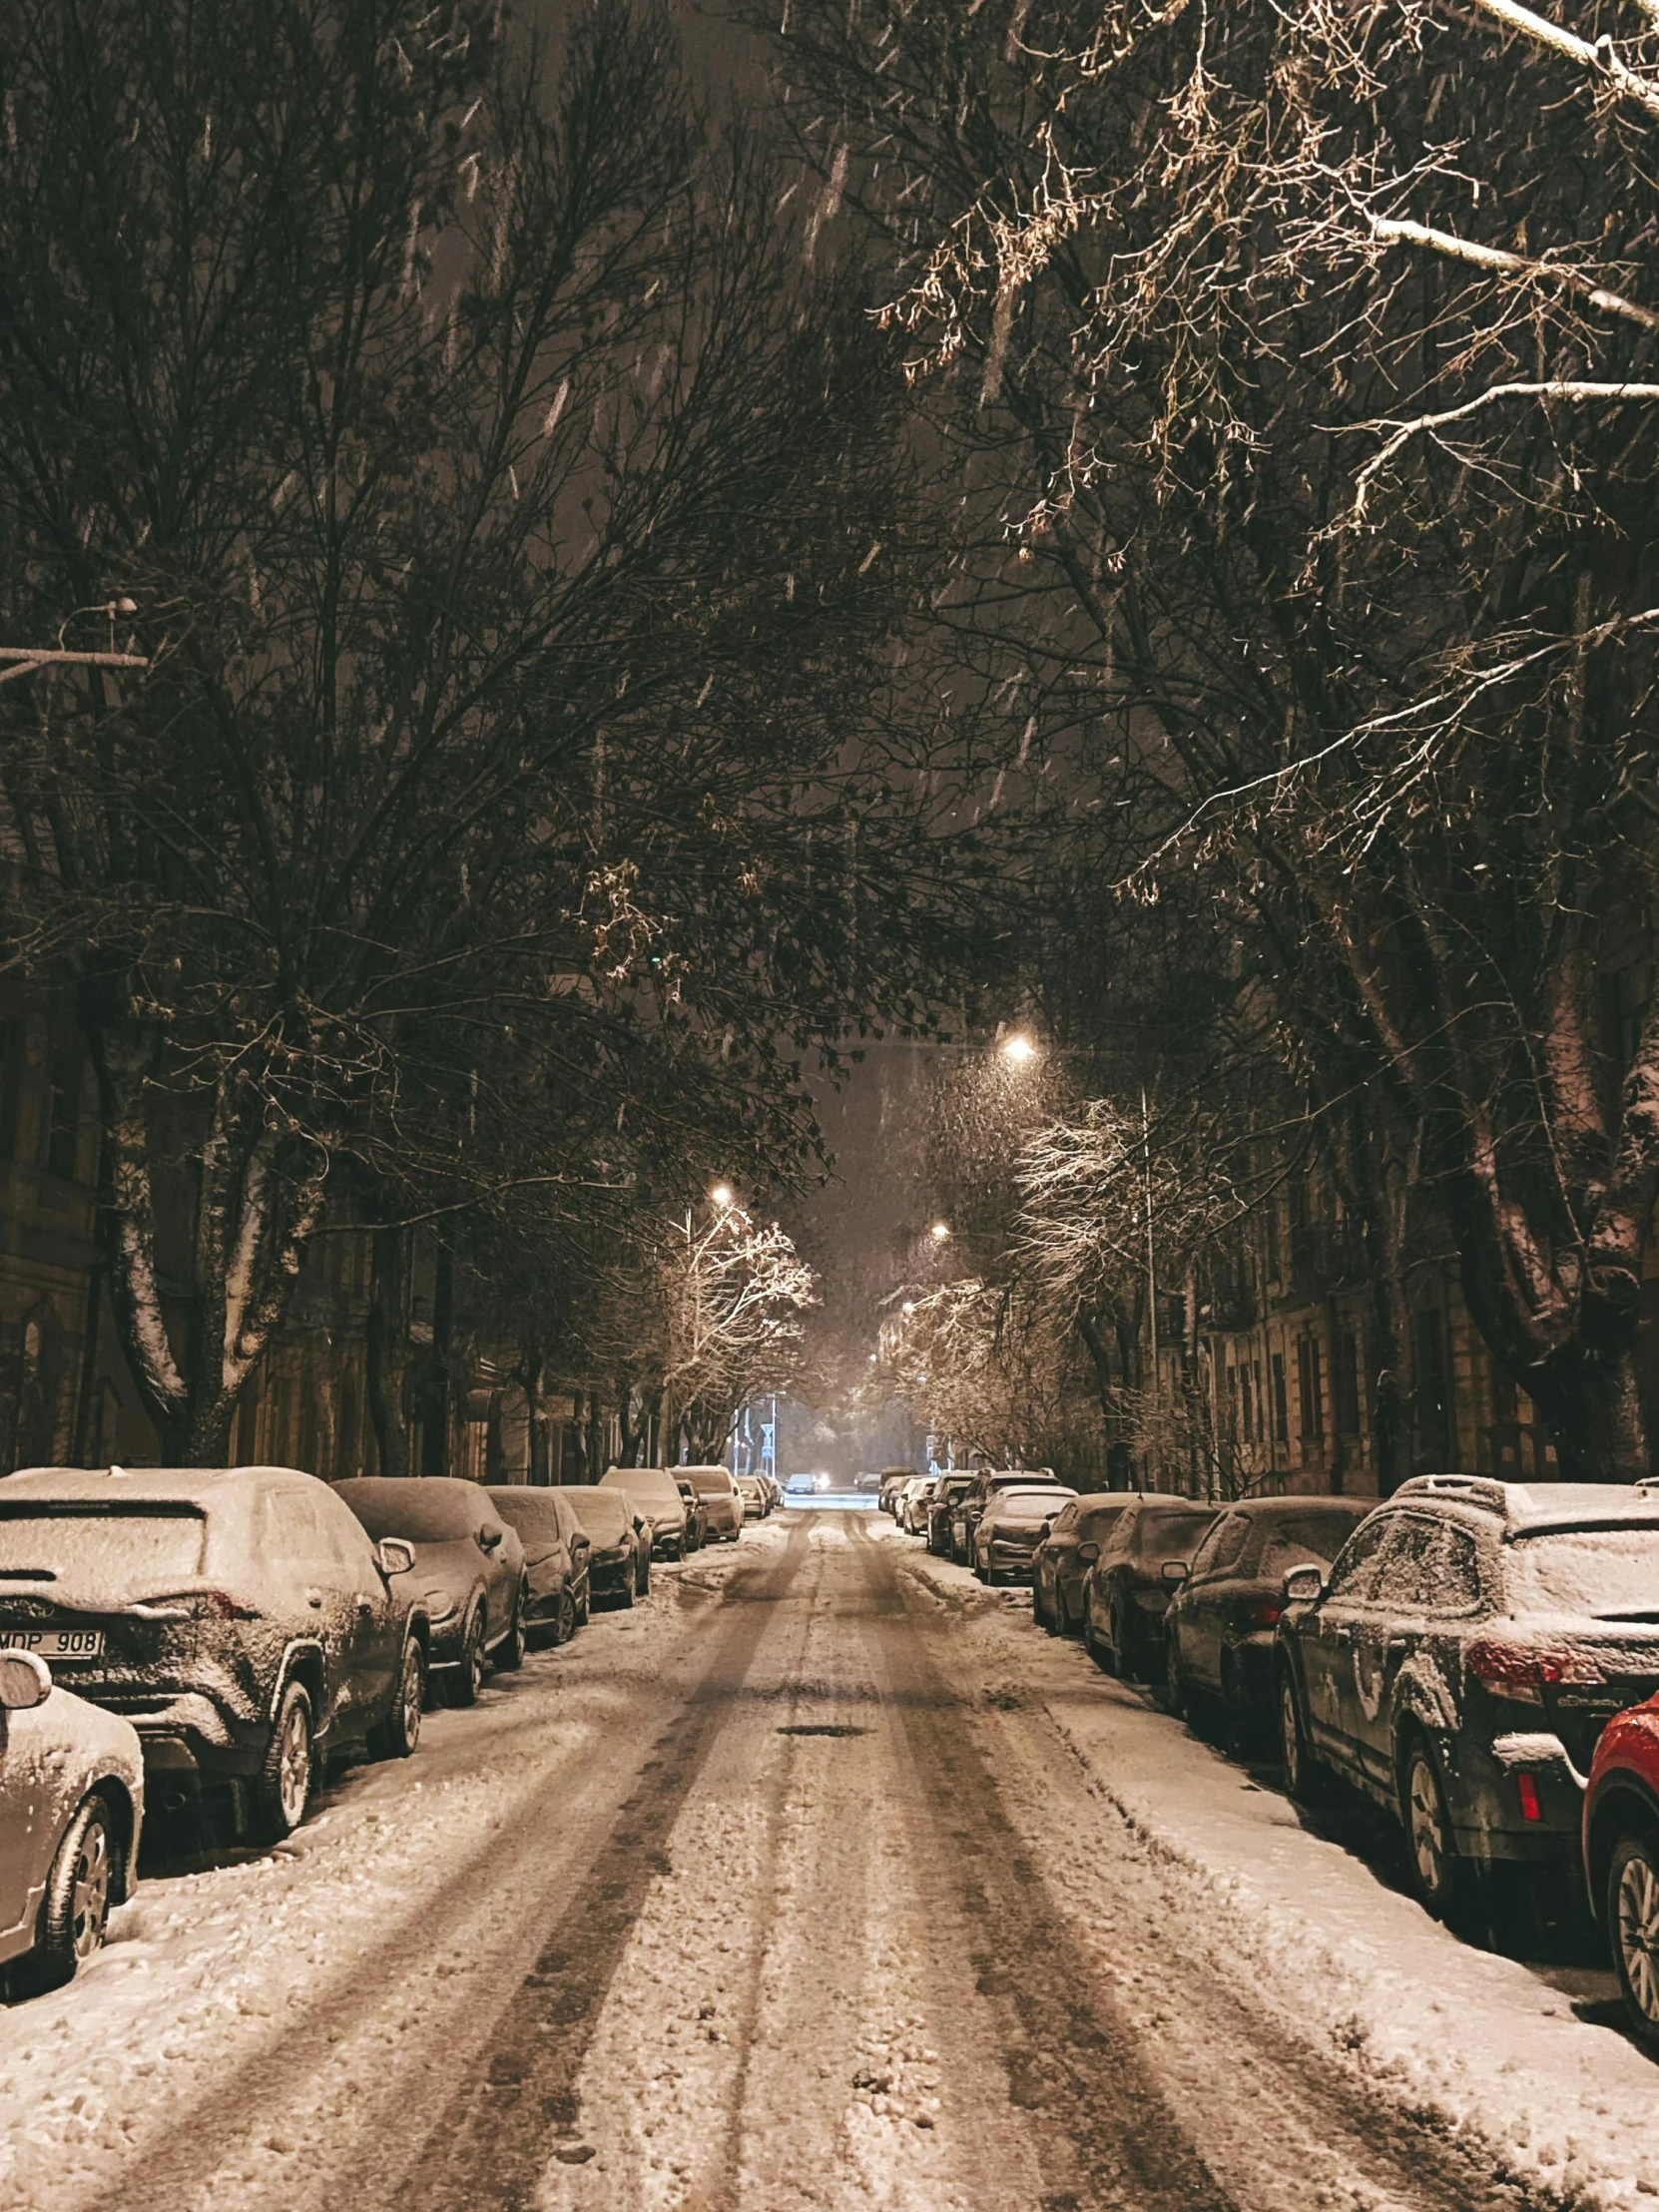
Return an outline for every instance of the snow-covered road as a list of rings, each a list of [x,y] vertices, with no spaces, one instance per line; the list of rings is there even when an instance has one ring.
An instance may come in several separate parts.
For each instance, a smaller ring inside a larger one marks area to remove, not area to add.
[[[0,2206],[7,2212],[1016,2212],[1135,2206],[1149,2212],[1442,2212],[1651,2203],[1659,2187],[1652,2067],[1524,1968],[1466,1950],[1251,1779],[1031,1626],[1027,1601],[986,1594],[866,1513],[786,1514],[659,1582],[648,1606],[609,1616],[467,1712],[433,1715],[418,1759],[348,1775],[288,1847],[146,1885],[77,1985],[0,2017]]]

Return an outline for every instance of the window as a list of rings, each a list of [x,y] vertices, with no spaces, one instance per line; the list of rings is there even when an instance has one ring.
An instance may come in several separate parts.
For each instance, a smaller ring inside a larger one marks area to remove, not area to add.
[[[1418,1461],[1425,1471],[1443,1470],[1452,1458],[1443,1318],[1438,1308],[1418,1312],[1414,1324],[1415,1377],[1414,1407]]]
[[[23,1022],[16,1019],[0,1020],[0,1159],[13,1160],[17,1154],[19,1111],[25,1066],[25,1034]]]
[[[1403,1612],[1457,1612],[1470,1610],[1480,1599],[1475,1547],[1471,1536],[1441,1519],[1410,1513],[1399,1518],[1400,1538],[1383,1563],[1379,1601]]]
[[[1358,1437],[1361,1425],[1358,1342],[1354,1332],[1344,1330],[1337,1335],[1333,1350],[1332,1392],[1334,1421],[1337,1433],[1344,1438]]]
[[[41,1161],[49,1174],[63,1181],[74,1180],[76,1173],[80,1116],[81,1061],[78,1050],[69,1047],[54,1054],[50,1063]]]
[[[1251,1521],[1245,1514],[1235,1513],[1226,1517],[1215,1534],[1212,1548],[1208,1549],[1204,1573],[1216,1577],[1225,1576],[1236,1567],[1251,1534]],[[1192,1570],[1196,1580],[1199,1570],[1196,1559]]]
[[[1384,1553],[1398,1522],[1391,1516],[1368,1521],[1349,1540],[1337,1557],[1329,1581],[1329,1596],[1351,1602],[1367,1602],[1375,1593]]]
[[[1257,1360],[1252,1363],[1255,1402],[1254,1436],[1258,1444],[1266,1439],[1267,1399],[1263,1384],[1263,1372],[1261,1360]]]
[[[1323,1381],[1320,1343],[1315,1337],[1303,1337],[1298,1342],[1300,1433],[1304,1442],[1319,1442],[1324,1435]]]
[[[1243,1423],[1242,1433],[1246,1440],[1258,1434],[1253,1399],[1251,1367],[1247,1363],[1237,1370],[1241,1394]]]
[[[1276,1353],[1272,1357],[1272,1369],[1274,1403],[1274,1435],[1277,1442],[1286,1443],[1289,1439],[1288,1398],[1284,1356]]]

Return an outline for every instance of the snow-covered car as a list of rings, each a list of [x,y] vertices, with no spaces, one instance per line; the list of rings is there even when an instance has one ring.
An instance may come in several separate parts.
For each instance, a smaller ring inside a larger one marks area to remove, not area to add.
[[[110,1907],[125,1901],[134,1886],[144,1810],[144,1774],[141,1741],[130,1723],[55,1685],[47,1662],[26,1649],[0,1648],[0,1961],[13,1994],[33,1993],[62,1984],[103,1943]]]
[[[1163,1617],[1193,1555],[1218,1513],[1214,1505],[1184,1498],[1151,1495],[1126,1506],[1111,1525],[1085,1583],[1082,1633],[1085,1647],[1098,1664],[1129,1680],[1145,1680],[1162,1654]]]
[[[142,1740],[147,1771],[186,1791],[201,1782],[235,1784],[246,1824],[264,1840],[280,1840],[302,1821],[316,1770],[323,1759],[360,1746],[377,1756],[408,1754],[418,1741],[429,1637],[429,1619],[410,1575],[415,1553],[406,1541],[373,1542],[332,1488],[309,1474],[281,1467],[165,1470],[35,1468],[0,1480],[0,1642],[46,1658],[78,1695],[131,1721]]]
[[[975,1566],[974,1532],[989,1500],[997,1491],[1013,1485],[1028,1486],[1049,1483],[1055,1479],[1053,1468],[1034,1468],[977,1469],[957,1502],[953,1513],[951,1555],[959,1564]]]
[[[682,1556],[700,1550],[708,1539],[708,1514],[703,1498],[690,1481],[680,1477],[676,1484],[686,1508],[686,1532]]]
[[[926,1475],[914,1476],[898,1490],[894,1502],[894,1518],[905,1532],[913,1535],[925,1533],[924,1524],[920,1516],[927,1496],[931,1489],[933,1477]]]
[[[590,1541],[589,1572],[593,1598],[613,1598],[626,1608],[650,1591],[651,1532],[648,1524],[621,1491],[596,1485],[561,1485],[560,1494],[570,1504]]]
[[[1632,2028],[1649,2052],[1659,2057],[1659,1699],[1658,1695],[1610,1719],[1599,1739],[1588,1778],[1582,1827],[1583,1871],[1592,1910],[1601,1923]]]
[[[1336,1773],[1381,1804],[1404,1828],[1413,1883],[1424,1903],[1441,1915],[1453,1908],[1473,1867],[1504,1861],[1561,1872],[1579,1857],[1583,1784],[1601,1730],[1614,1715],[1659,1691],[1659,1495],[1638,1485],[1510,1483],[1483,1476],[1436,1475],[1409,1479],[1356,1529],[1326,1575],[1309,1566],[1288,1573],[1276,1658],[1286,1778],[1293,1795],[1305,1796]]]
[[[1182,1715],[1198,1700],[1219,1710],[1231,1737],[1241,1739],[1271,1728],[1276,1718],[1273,1669],[1277,1623],[1284,1608],[1284,1576],[1294,1565],[1311,1564],[1325,1570],[1375,1504],[1375,1500],[1305,1495],[1240,1499],[1214,1524],[1198,1548],[1165,1616],[1166,1692],[1170,1710]]]
[[[1109,1492],[1083,1494],[1063,1505],[1033,1555],[1033,1620],[1053,1635],[1081,1633],[1086,1577],[1115,1521],[1129,1502],[1145,1493]]]
[[[882,1509],[896,1517],[897,1498],[904,1485],[914,1478],[916,1469],[907,1465],[883,1469],[879,1478],[878,1501]]]
[[[1034,1555],[1050,1520],[1079,1493],[1067,1485],[1051,1483],[1038,1485],[1010,1485],[992,1494],[974,1531],[974,1571],[982,1581],[992,1585],[1004,1579],[1028,1580]]]
[[[618,1489],[629,1498],[636,1513],[646,1520],[651,1529],[653,1557],[683,1559],[687,1550],[687,1508],[675,1471],[664,1467],[610,1466],[602,1477],[600,1486]]]
[[[707,1517],[707,1542],[735,1542],[741,1537],[745,1521],[743,1501],[731,1472],[723,1465],[689,1465],[679,1470],[683,1478],[690,1480],[704,1501]]]
[[[429,1621],[429,1668],[435,1687],[448,1704],[465,1707],[475,1703],[487,1671],[515,1672],[525,1657],[528,1591],[523,1545],[481,1485],[457,1478],[354,1477],[334,1485],[336,1493],[372,1539],[397,1538],[414,1547],[411,1586]]]
[[[734,1477],[742,1501],[746,1519],[764,1519],[770,1509],[764,1487],[758,1476],[741,1474]]]
[[[559,1645],[569,1641],[588,1618],[591,1606],[589,1567],[590,1541],[567,1500],[547,1486],[483,1485],[498,1514],[516,1531],[524,1554],[526,1591],[525,1616],[527,1633],[531,1640]]]
[[[948,1557],[952,1547],[952,1527],[956,1506],[973,1480],[971,1472],[946,1471],[936,1477],[927,1496],[925,1532],[928,1552]]]

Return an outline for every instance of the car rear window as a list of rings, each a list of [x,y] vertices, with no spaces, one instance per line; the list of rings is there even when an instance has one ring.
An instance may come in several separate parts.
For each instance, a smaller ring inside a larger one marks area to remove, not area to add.
[[[415,1543],[441,1543],[475,1535],[494,1508],[467,1485],[436,1479],[413,1478],[400,1480],[372,1478],[342,1482],[336,1490],[372,1538],[400,1537]]]
[[[1091,1508],[1079,1515],[1077,1526],[1080,1539],[1097,1541],[1113,1527],[1124,1509],[1121,1505]]]
[[[1049,1491],[1014,1490],[1003,1495],[996,1502],[997,1517],[1005,1519],[1016,1518],[1041,1520],[1057,1513],[1061,1506],[1071,1501],[1073,1493],[1064,1489]]]
[[[91,1502],[20,1501],[0,1506],[0,1574],[21,1579],[36,1570],[82,1593],[108,1593],[111,1597],[152,1595],[166,1578],[190,1579],[202,1573],[207,1535],[207,1517],[199,1507],[126,1501],[109,1507]]]
[[[723,1469],[711,1469],[689,1468],[686,1474],[701,1495],[731,1495],[732,1477]]]
[[[614,1492],[597,1487],[565,1486],[564,1492],[584,1531],[595,1542],[611,1545],[622,1541],[630,1525],[630,1516],[624,1500]]]
[[[665,1468],[612,1468],[602,1477],[601,1486],[618,1490],[629,1496],[676,1502],[681,1498],[678,1483]]]
[[[1622,1526],[1604,1528],[1544,1530],[1514,1535],[1506,1546],[1506,1596],[1511,1613],[1565,1613],[1598,1618],[1659,1619],[1659,1525]]]
[[[1258,1555],[1252,1572],[1268,1577],[1277,1577],[1299,1562],[1314,1562],[1328,1567],[1357,1525],[1360,1516],[1352,1512],[1309,1511],[1267,1520],[1260,1530]]]
[[[562,1530],[558,1509],[552,1498],[527,1492],[505,1495],[491,1494],[491,1500],[498,1514],[522,1535],[551,1543],[560,1540]]]
[[[1202,1510],[1184,1511],[1161,1508],[1146,1511],[1139,1515],[1133,1531],[1135,1549],[1143,1553],[1159,1547],[1177,1550],[1194,1547],[1206,1531],[1210,1521]]]

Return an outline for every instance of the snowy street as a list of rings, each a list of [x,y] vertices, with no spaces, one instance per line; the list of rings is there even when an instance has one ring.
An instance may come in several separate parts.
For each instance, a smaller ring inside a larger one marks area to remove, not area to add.
[[[8,2012],[0,2084],[6,2208],[320,2212],[321,2207],[729,2208],[1230,2207],[1278,2212],[1290,2201],[1348,2212],[1644,2202],[1659,2185],[1651,2074],[1593,1989],[1581,2009],[1533,1971],[1461,1946],[1340,1845],[1305,1831],[1285,1801],[1031,1625],[1025,1593],[991,1595],[869,1514],[799,1512],[750,1530],[739,1552],[698,1557],[632,1613],[600,1614],[572,1647],[542,1654],[474,1711],[434,1715],[417,1759],[349,1773],[288,1846],[147,1881],[73,1987]]]

